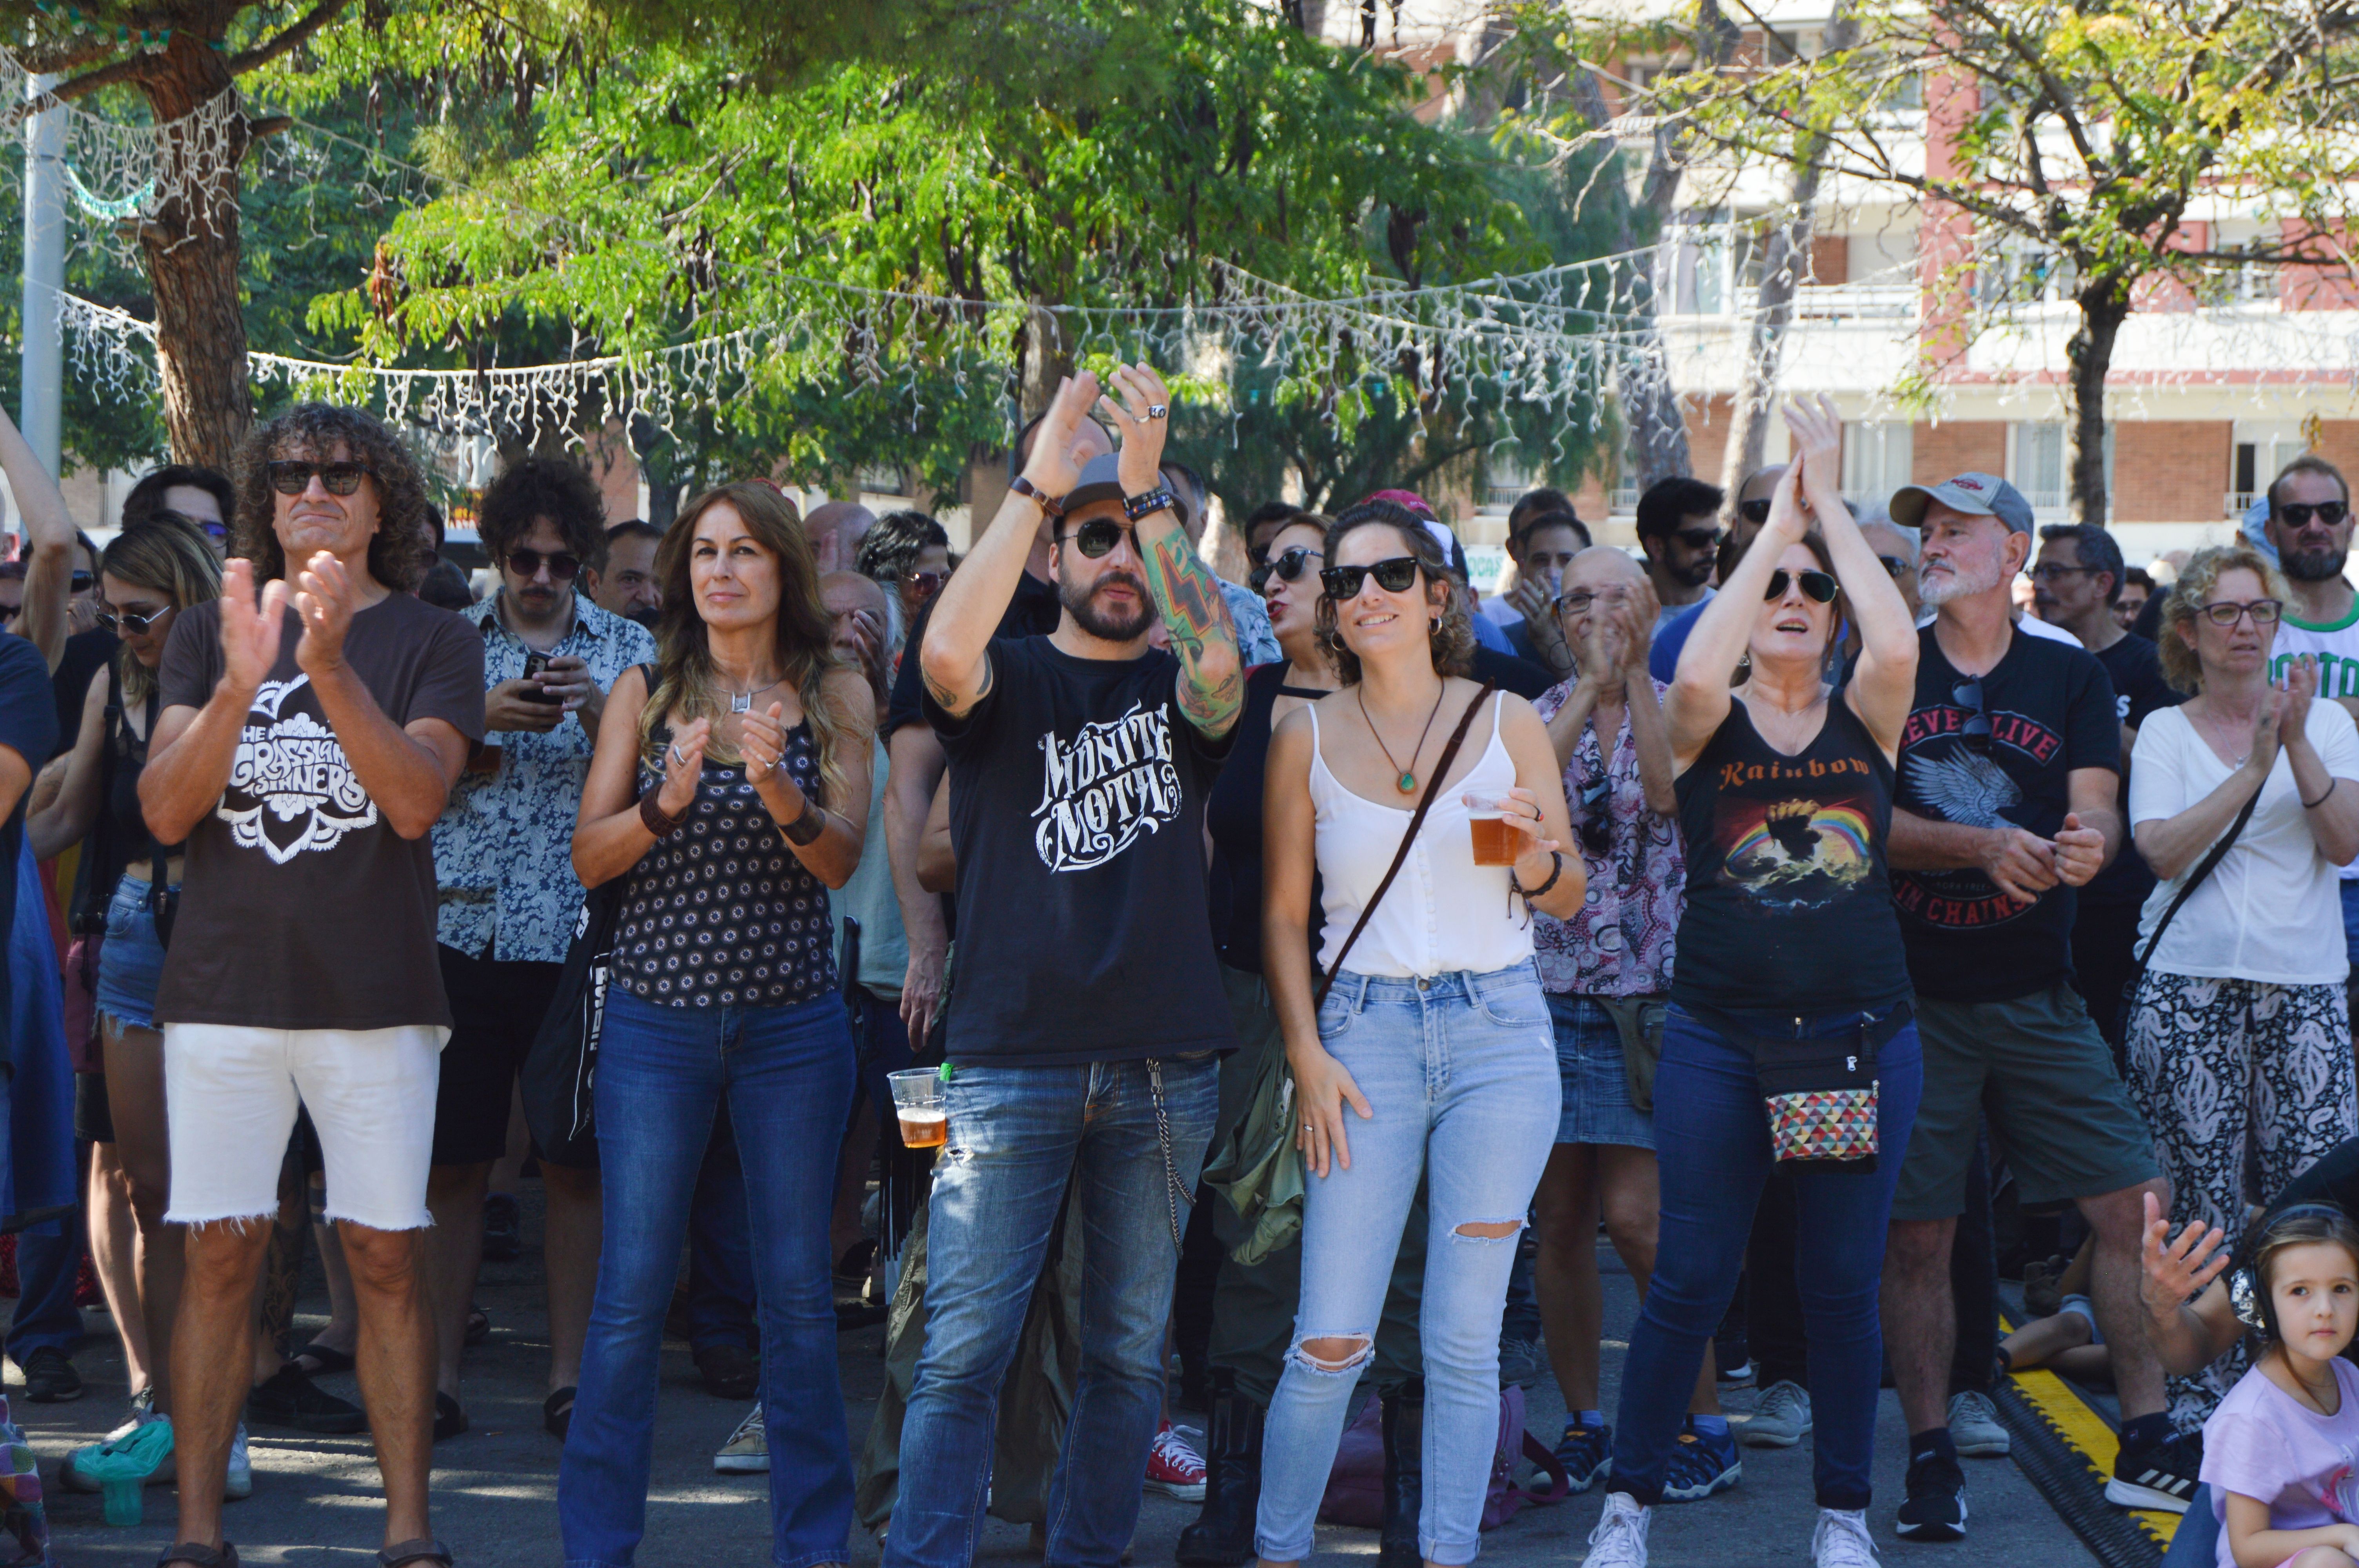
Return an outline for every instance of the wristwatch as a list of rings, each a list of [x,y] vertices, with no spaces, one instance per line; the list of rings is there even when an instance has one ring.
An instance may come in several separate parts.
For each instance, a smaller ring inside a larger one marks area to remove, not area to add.
[[[1061,517],[1064,510],[1061,502],[1041,491],[1024,475],[1018,474],[1009,482],[1009,492],[1032,498],[1049,517]]]
[[[1177,510],[1176,499],[1168,486],[1159,486],[1154,490],[1140,496],[1125,498],[1123,504],[1126,517],[1135,524],[1143,517],[1159,510]]]

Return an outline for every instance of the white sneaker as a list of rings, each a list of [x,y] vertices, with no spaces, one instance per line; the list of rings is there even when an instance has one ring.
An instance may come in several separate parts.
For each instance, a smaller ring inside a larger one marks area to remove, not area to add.
[[[254,1485],[247,1431],[243,1422],[236,1426],[228,1457],[225,1474],[224,1497],[226,1500],[242,1500],[251,1496]]]
[[[1589,1552],[1583,1560],[1584,1568],[1647,1568],[1650,1510],[1640,1508],[1627,1492],[1608,1492],[1602,1517],[1588,1540]]]
[[[1821,1509],[1812,1541],[1814,1568],[1879,1568],[1864,1510]]]
[[[1808,1392],[1790,1380],[1779,1380],[1762,1392],[1752,1418],[1734,1428],[1738,1442],[1747,1446],[1785,1448],[1793,1446],[1813,1431],[1812,1405]]]
[[[1968,1391],[1954,1395],[1948,1407],[1948,1423],[1956,1450],[1961,1455],[1995,1457],[2007,1455],[2011,1450],[2011,1436],[1999,1422],[1994,1401],[1979,1392]]]
[[[766,1446],[766,1434],[762,1405],[758,1400],[714,1456],[713,1466],[716,1472],[725,1474],[745,1474],[767,1473],[770,1467]]]

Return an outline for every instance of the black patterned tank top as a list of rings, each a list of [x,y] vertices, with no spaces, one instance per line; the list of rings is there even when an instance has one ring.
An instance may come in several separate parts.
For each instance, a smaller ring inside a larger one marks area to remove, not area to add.
[[[679,829],[657,842],[627,875],[614,937],[614,974],[630,991],[651,1002],[706,1006],[777,1006],[804,1002],[834,991],[837,982],[827,890],[794,853],[742,768],[706,760],[690,816]],[[788,734],[783,763],[805,795],[819,799],[821,771],[807,723]],[[642,793],[661,778],[642,760],[637,783]],[[654,732],[659,749],[670,741],[668,728]]]

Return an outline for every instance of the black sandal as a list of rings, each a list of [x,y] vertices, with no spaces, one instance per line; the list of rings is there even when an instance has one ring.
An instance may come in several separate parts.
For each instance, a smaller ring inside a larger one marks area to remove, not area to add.
[[[240,1568],[235,1546],[225,1539],[219,1551],[196,1541],[179,1542],[168,1548],[158,1561],[157,1568],[168,1568],[169,1564],[179,1563],[191,1564],[193,1568]]]
[[[408,1563],[423,1562],[438,1563],[444,1568],[452,1568],[453,1557],[449,1548],[438,1541],[428,1538],[419,1538],[380,1550],[376,1557],[382,1568],[402,1568]]]
[[[469,1429],[469,1422],[463,1408],[450,1395],[438,1391],[435,1396],[435,1417],[432,1432],[433,1442],[440,1443],[466,1433]]]
[[[493,1325],[487,1314],[480,1306],[471,1306],[466,1321],[463,1337],[464,1346],[472,1347],[482,1345],[489,1338]]]
[[[318,1370],[305,1374],[312,1377],[353,1370],[357,1363],[353,1354],[326,1346],[315,1340],[296,1352],[292,1359],[299,1362],[307,1358],[318,1363]]]
[[[552,1392],[544,1402],[544,1429],[561,1442],[567,1439],[570,1428],[570,1421],[578,1392],[577,1388],[569,1386]]]

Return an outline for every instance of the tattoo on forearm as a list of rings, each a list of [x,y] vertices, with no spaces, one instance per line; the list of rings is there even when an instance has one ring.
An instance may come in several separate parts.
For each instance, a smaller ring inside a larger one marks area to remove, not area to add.
[[[1236,633],[1217,578],[1195,553],[1183,532],[1175,526],[1145,553],[1146,572],[1174,650],[1183,664],[1180,695],[1183,712],[1201,726],[1217,729],[1232,720],[1243,703]],[[1209,676],[1201,668],[1207,652],[1224,647],[1229,654],[1227,673]]]

